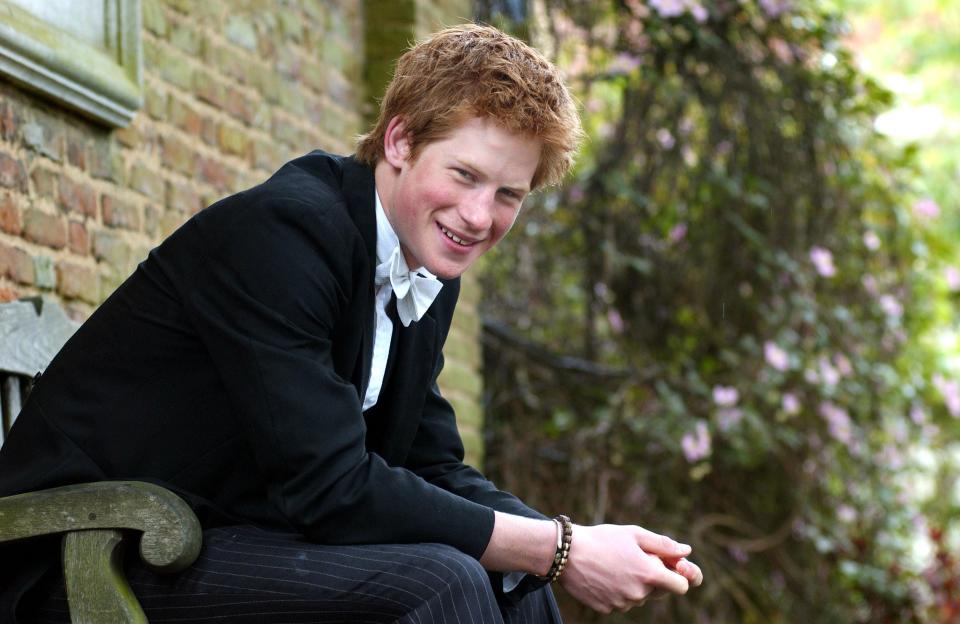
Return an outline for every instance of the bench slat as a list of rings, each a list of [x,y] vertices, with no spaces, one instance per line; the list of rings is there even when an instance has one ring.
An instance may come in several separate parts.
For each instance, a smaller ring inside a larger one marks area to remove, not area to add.
[[[17,301],[0,306],[0,371],[20,374],[31,378],[38,372],[44,370],[50,361],[76,329],[78,324],[70,320],[59,306],[53,303],[41,304],[41,313],[38,317],[35,304],[27,301]]]
[[[6,435],[20,411],[21,407],[20,380],[16,375],[4,375],[2,378],[2,391],[0,391],[0,396],[2,396],[2,405],[0,405],[0,445],[2,445]]]

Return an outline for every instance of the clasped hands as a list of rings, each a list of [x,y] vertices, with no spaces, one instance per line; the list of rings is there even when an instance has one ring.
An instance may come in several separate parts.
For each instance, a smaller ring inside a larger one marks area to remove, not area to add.
[[[671,593],[681,595],[702,583],[703,576],[699,567],[685,558],[691,554],[691,547],[637,526],[607,525],[592,526],[575,525],[568,564],[559,582],[574,598],[596,611],[607,614],[613,611],[625,611],[645,603],[648,599]]]

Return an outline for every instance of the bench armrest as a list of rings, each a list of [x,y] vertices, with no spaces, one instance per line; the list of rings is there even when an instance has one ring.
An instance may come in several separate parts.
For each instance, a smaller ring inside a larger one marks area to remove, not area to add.
[[[116,481],[72,485],[0,498],[0,543],[44,535],[94,529],[123,529],[141,531],[140,554],[145,564],[156,571],[168,573],[183,570],[195,560],[200,550],[202,533],[198,520],[186,503],[170,491],[151,483],[128,481]]]

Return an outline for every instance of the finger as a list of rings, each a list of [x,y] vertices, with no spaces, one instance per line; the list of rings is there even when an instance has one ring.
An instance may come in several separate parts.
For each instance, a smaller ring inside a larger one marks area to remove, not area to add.
[[[703,581],[703,574],[699,566],[685,559],[681,559],[675,566],[676,571],[687,579],[691,587],[696,587],[701,585]]]
[[[689,590],[690,584],[686,577],[662,566],[654,575],[654,577],[648,582],[656,587],[678,595],[683,595]]]
[[[687,556],[692,552],[692,548],[688,545],[680,543],[664,535],[658,534],[641,527],[636,527],[637,531],[636,536],[637,542],[641,549],[648,553],[664,557],[671,557],[675,558]]]

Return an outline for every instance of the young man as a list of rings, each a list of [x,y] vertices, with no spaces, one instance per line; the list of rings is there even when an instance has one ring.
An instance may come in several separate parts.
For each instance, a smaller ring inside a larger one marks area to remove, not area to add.
[[[401,57],[374,130],[361,139],[355,159],[315,152],[287,164],[265,183],[212,205],[167,239],[76,333],[39,380],[0,455],[0,495],[94,480],[140,479],[162,483],[189,501],[205,526],[204,548],[195,566],[173,578],[158,577],[131,561],[128,576],[151,621],[557,622],[559,617],[544,575],[560,581],[574,597],[602,612],[635,606],[657,591],[683,593],[703,577],[687,557],[690,548],[635,526],[571,526],[565,519],[549,520],[465,465],[453,412],[435,386],[462,273],[507,233],[530,190],[559,180],[568,169],[581,132],[575,107],[555,68],[529,47],[489,27],[463,26],[442,31]],[[16,599],[33,586],[20,612],[39,622],[66,622],[62,585],[47,558],[32,562],[7,548],[2,560],[29,562],[8,569],[12,579],[0,582],[0,619],[12,618]]]

